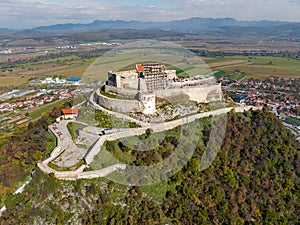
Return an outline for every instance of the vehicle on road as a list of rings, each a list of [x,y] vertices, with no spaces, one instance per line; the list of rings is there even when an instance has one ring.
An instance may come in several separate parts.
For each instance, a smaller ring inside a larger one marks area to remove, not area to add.
[[[99,134],[99,136],[103,136],[107,134],[112,134],[113,132],[113,130],[109,128],[105,128],[107,129],[103,129]]]

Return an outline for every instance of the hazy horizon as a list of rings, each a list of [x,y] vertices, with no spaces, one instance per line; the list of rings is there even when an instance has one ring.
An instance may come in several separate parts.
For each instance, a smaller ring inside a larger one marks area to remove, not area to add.
[[[96,20],[127,20],[125,21],[135,20],[145,22],[149,21],[156,22],[162,22],[186,19],[194,17],[209,18],[232,18],[241,21],[259,21],[263,20],[291,22],[300,22],[300,17],[298,12],[300,11],[300,0],[271,0],[267,1],[257,0],[250,1],[240,0],[239,1],[233,0],[163,0],[142,1],[134,0],[114,0],[110,1],[104,0],[89,0],[85,1],[75,0],[66,0],[62,2],[58,0],[0,0],[0,27],[12,29],[28,29],[40,26],[47,26],[56,24],[75,23],[90,23]]]
[[[16,30],[29,29],[33,29],[38,27],[49,26],[64,24],[89,24],[94,22],[95,21],[124,21],[128,22],[132,21],[145,22],[168,22],[177,21],[186,20],[194,18],[211,19],[233,19],[237,21],[244,22],[253,22],[266,21],[277,22],[296,23],[300,23],[300,22],[287,21],[275,20],[240,20],[233,18],[227,17],[217,18],[199,17],[190,17],[188,18],[178,19],[166,21],[153,21],[149,20],[149,21],[136,20],[132,20],[128,19],[129,20],[123,19],[106,19],[108,20],[96,19],[92,20],[85,23],[77,22],[79,23],[58,23],[42,25],[32,27],[16,28],[4,27],[0,27],[0,28]]]

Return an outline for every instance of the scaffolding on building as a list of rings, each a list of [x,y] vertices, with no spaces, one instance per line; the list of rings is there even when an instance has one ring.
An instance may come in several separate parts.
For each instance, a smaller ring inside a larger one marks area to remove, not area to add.
[[[165,71],[165,67],[163,64],[155,63],[148,63],[146,64],[142,64],[142,68],[143,72],[140,74],[141,78],[145,80],[147,86],[148,92],[154,92],[152,91],[164,89],[167,87],[167,74]]]

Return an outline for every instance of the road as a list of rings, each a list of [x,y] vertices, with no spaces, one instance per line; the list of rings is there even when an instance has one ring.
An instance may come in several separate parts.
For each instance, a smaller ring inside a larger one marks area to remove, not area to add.
[[[54,164],[60,167],[65,168],[71,167],[75,165],[80,162],[87,151],[86,149],[80,148],[75,144],[68,130],[67,125],[69,123],[73,121],[67,120],[63,120],[58,123],[56,123],[50,126],[51,132],[56,136],[58,143],[59,148],[54,149],[54,150],[61,154],[51,154],[52,156],[53,161],[51,160]],[[54,158],[54,157],[59,155],[59,157]]]
[[[89,100],[95,107],[119,118],[130,120],[140,124],[143,127],[139,128],[133,128],[122,130],[116,133],[111,134],[100,137],[99,138],[89,152],[84,156],[85,160],[89,165],[93,160],[94,156],[98,154],[101,150],[102,145],[107,141],[111,141],[116,140],[122,138],[130,137],[140,135],[145,133],[147,129],[151,128],[155,132],[160,132],[172,129],[178,126],[192,122],[198,119],[210,116],[210,115],[215,116],[223,114],[231,111],[233,107],[219,109],[208,112],[200,113],[195,115],[189,116],[176,120],[168,122],[157,124],[153,124],[145,123],[138,121],[120,113],[113,112],[105,109],[95,103],[92,94],[92,99]],[[66,154],[66,155],[72,154],[72,148],[76,153],[77,151],[75,147],[74,150],[71,143],[69,143],[72,139],[68,136],[67,140],[61,139],[60,140],[56,149],[51,154],[50,158],[38,164],[39,168],[46,173],[54,173],[55,177],[59,179],[66,180],[75,180],[84,178],[87,179],[106,176],[108,174],[116,170],[124,170],[127,166],[124,164],[117,164],[100,170],[90,171],[83,171],[88,165],[83,165],[75,171],[57,171],[49,167],[48,163],[54,159],[60,157],[60,154]],[[251,106],[241,106],[239,107],[235,107],[235,112],[242,112],[246,110],[255,109],[259,109]],[[65,151],[61,153],[63,145],[69,146],[68,154]],[[66,127],[67,122],[62,121],[62,125]],[[62,160],[68,160],[68,157],[61,157]],[[68,132],[65,129],[64,132]]]
[[[297,140],[300,140],[300,130],[297,130],[297,128],[295,128],[290,124],[286,123],[283,121],[282,121],[285,127],[289,129],[296,137]]]

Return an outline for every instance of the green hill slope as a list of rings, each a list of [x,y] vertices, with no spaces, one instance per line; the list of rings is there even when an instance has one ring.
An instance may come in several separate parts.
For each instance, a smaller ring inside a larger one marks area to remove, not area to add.
[[[32,183],[28,185],[23,193],[15,196],[10,196],[7,200],[7,210],[0,220],[1,224],[152,224],[296,224],[300,219],[298,211],[300,207],[299,196],[300,192],[299,177],[300,170],[299,143],[295,141],[291,133],[285,129],[280,121],[274,116],[265,111],[251,111],[240,114],[228,113],[227,133],[221,150],[212,166],[207,170],[200,172],[198,168],[204,149],[202,144],[199,145],[189,163],[179,172],[163,183],[145,187],[127,187],[119,185],[105,179],[83,180],[75,182],[60,182],[52,176],[47,176],[38,171]],[[209,127],[203,130],[204,140],[209,133]],[[159,199],[154,197],[159,194],[163,197]]]

